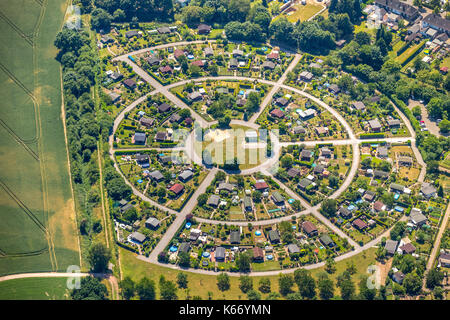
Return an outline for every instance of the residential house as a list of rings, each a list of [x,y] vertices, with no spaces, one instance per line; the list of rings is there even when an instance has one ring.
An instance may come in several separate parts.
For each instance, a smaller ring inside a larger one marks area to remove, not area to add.
[[[146,134],[144,133],[136,132],[134,135],[134,144],[141,144],[145,145],[146,141]]]
[[[158,106],[158,112],[163,113],[164,113],[170,110],[171,108],[171,106],[170,105],[166,103],[163,103]]]
[[[214,256],[216,261],[220,261],[221,262],[225,260],[225,253],[226,251],[224,247],[217,247],[215,251],[215,255]]]
[[[156,229],[160,226],[160,222],[157,218],[153,217],[151,217],[145,221],[145,225],[147,228],[155,230]]]
[[[432,184],[428,183],[422,183],[422,185],[420,191],[422,195],[428,199],[432,198],[430,197],[435,197],[437,193],[436,193],[437,191],[435,187]]]
[[[233,244],[240,244],[240,231],[236,230],[230,232],[230,243]]]
[[[332,248],[336,246],[336,244],[335,243],[327,233],[325,233],[320,236],[319,240],[325,247]]]
[[[245,211],[249,212],[253,210],[252,201],[251,197],[247,196],[245,196],[243,202]]]
[[[345,219],[350,219],[352,216],[352,212],[347,208],[343,206],[341,206],[338,211],[339,215]]]
[[[423,215],[421,210],[417,208],[412,208],[410,214],[409,218],[410,222],[419,227],[427,223],[427,218]]]
[[[397,241],[391,240],[387,240],[385,244],[385,249],[388,255],[394,255],[397,249],[399,242]]]
[[[220,197],[217,195],[212,195],[208,198],[207,203],[207,205],[211,206],[216,207],[218,206],[220,201]]]
[[[257,262],[261,262],[264,261],[264,253],[262,248],[258,247],[253,247],[252,252],[253,250],[253,261]]]
[[[380,132],[382,128],[382,127],[378,119],[373,119],[375,120],[369,120],[368,123],[371,130],[371,131],[376,132]]]
[[[310,237],[317,236],[318,234],[318,230],[316,226],[311,222],[310,221],[306,221],[302,223],[302,228],[305,233]]]
[[[364,222],[364,221],[359,218],[358,218],[354,220],[352,224],[355,228],[361,231],[362,230],[363,230],[369,226]]]
[[[177,183],[173,185],[169,188],[169,192],[170,191],[174,193],[176,197],[183,193],[184,189],[184,186],[180,184]]]
[[[407,243],[400,247],[400,249],[402,252],[402,254],[410,254],[414,253],[416,249],[415,246],[410,243]]]
[[[275,109],[271,111],[270,114],[273,117],[280,118],[280,119],[284,117],[284,112],[279,109]]]
[[[297,244],[292,243],[288,245],[287,244],[287,248],[290,255],[291,254],[300,253],[300,249]]]
[[[277,191],[276,191],[272,193],[271,197],[273,201],[276,205],[282,205],[284,202],[284,197]]]
[[[280,236],[277,230],[271,230],[268,232],[268,236],[270,243],[275,244],[280,242]]]
[[[137,85],[135,81],[132,79],[127,79],[123,81],[124,86],[131,90],[134,90],[135,89]]]
[[[163,181],[164,177],[160,171],[158,170],[154,170],[156,171],[151,172],[149,175],[150,178],[157,182]]]
[[[186,182],[192,178],[193,176],[193,172],[190,170],[184,170],[178,177],[182,182]]]
[[[155,122],[155,119],[153,118],[149,118],[143,117],[139,120],[140,124],[140,125],[145,126],[147,128],[148,128],[152,127]]]
[[[209,34],[211,31],[212,27],[206,24],[200,24],[197,29],[198,34]]]
[[[139,244],[141,244],[146,240],[146,236],[143,234],[139,232],[133,232],[130,236],[131,239]]]

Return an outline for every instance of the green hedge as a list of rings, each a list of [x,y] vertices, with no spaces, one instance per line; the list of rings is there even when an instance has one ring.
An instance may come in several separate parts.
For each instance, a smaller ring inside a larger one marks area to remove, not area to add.
[[[367,134],[362,134],[360,135],[360,139],[371,139],[384,138],[385,136],[385,134],[383,133],[365,133]]]

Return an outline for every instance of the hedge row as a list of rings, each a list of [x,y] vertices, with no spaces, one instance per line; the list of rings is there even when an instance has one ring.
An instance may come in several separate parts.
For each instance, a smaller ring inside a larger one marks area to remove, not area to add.
[[[383,133],[365,133],[367,134],[362,134],[360,135],[360,139],[369,139],[384,138],[385,136],[385,134]]]

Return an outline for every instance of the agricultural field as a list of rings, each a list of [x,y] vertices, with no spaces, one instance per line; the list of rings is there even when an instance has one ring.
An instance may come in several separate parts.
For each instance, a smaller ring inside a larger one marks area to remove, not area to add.
[[[0,10],[8,19],[1,20],[3,41],[10,44],[0,49],[1,76],[1,93],[3,98],[0,109],[2,169],[0,175],[2,190],[0,210],[3,222],[0,228],[0,275],[15,273],[41,271],[65,271],[69,265],[81,265],[76,219],[69,175],[63,125],[61,118],[61,88],[60,67],[55,58],[57,52],[53,45],[54,39],[62,24],[66,6],[66,1],[59,1],[50,5],[32,2],[28,5],[19,6],[13,1],[1,1]]]
[[[0,300],[70,300],[69,291],[67,288],[67,278],[60,277],[62,278],[28,278],[8,280],[0,282]]]

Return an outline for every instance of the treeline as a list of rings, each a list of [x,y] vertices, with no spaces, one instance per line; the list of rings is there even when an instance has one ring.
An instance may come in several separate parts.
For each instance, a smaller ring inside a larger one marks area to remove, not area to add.
[[[83,8],[84,13],[90,13],[93,11],[101,9],[105,11],[117,22],[132,21],[133,18],[138,19],[140,21],[163,20],[172,20],[174,12],[173,1],[171,0],[79,0]]]
[[[338,299],[349,300],[386,300],[386,289],[382,285],[379,290],[367,286],[367,276],[362,276],[359,281],[355,281],[356,268],[354,264],[348,264],[346,269],[336,277],[336,281],[332,280],[328,274],[336,272],[336,267],[331,263],[327,263],[326,272],[319,273],[317,279],[312,276],[309,270],[301,269],[295,270],[294,274],[280,274],[278,278],[278,291],[272,290],[273,286],[269,277],[260,278],[258,282],[254,284],[254,278],[247,275],[241,275],[238,280],[238,286],[241,292],[250,300],[261,300],[264,293],[267,300],[277,300],[282,298],[288,300],[334,300]],[[201,297],[197,292],[191,295],[189,288],[189,281],[187,273],[179,272],[175,281],[167,280],[162,274],[159,279],[159,298],[156,294],[156,282],[145,277],[136,282],[129,277],[125,277],[120,283],[122,297],[126,300],[133,300],[137,299],[144,300],[175,300],[179,299],[194,300],[201,300],[206,297]],[[231,287],[230,276],[226,273],[220,273],[216,278],[217,289],[222,292],[230,291]],[[207,299],[214,299],[214,292],[207,292]],[[179,289],[185,293],[185,297],[179,297]]]
[[[97,153],[97,142],[101,139],[106,142],[112,125],[112,118],[105,113],[96,110],[96,104],[92,96],[93,88],[99,68],[100,63],[94,50],[90,45],[91,42],[87,33],[66,28],[57,34],[54,44],[59,50],[57,57],[63,67],[63,79],[66,125],[71,172],[76,196],[77,203],[80,207],[79,214],[81,218],[79,222],[81,235],[90,236],[91,232],[100,232],[102,228],[101,221],[94,219],[91,215],[92,209],[100,203],[101,197],[99,187],[99,171]]]

